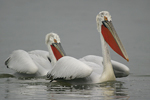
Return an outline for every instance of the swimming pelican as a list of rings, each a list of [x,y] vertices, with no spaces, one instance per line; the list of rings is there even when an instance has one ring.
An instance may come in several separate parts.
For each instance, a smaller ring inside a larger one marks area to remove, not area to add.
[[[45,42],[48,48],[48,50],[49,52],[41,50],[35,50],[28,52],[27,52],[23,50],[17,50],[13,51],[5,62],[6,67],[14,70],[18,73],[24,76],[26,75],[29,76],[45,76],[49,70],[51,70],[53,65],[57,62],[57,60],[66,55],[61,45],[60,39],[58,35],[55,33],[48,33],[45,38]]]
[[[122,57],[128,61],[129,61],[128,56],[117,34],[113,26],[111,16],[108,11],[101,11],[96,17],[97,27],[99,34],[100,32],[100,37],[101,41],[103,58],[102,57],[94,56],[90,55],[82,58],[79,60],[69,56],[65,56],[59,59],[57,62],[49,72],[48,71],[47,77],[52,80],[62,78],[66,80],[78,79],[82,78],[89,82],[89,81],[93,83],[99,83],[107,81],[111,81],[116,80],[116,78],[114,73],[115,68],[117,74],[115,75],[119,75],[119,72],[117,71],[124,71],[123,76],[128,76],[129,72],[129,68],[123,64],[120,63],[115,61],[111,61],[108,45],[117,53],[122,56]],[[114,68],[114,70],[113,71],[113,66]]]

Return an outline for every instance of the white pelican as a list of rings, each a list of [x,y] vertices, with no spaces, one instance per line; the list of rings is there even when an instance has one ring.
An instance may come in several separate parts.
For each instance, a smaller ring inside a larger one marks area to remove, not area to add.
[[[61,78],[66,80],[79,79],[83,79],[89,82],[94,83],[99,83],[107,81],[111,81],[116,80],[116,78],[114,73],[115,71],[117,76],[118,74],[119,76],[117,77],[127,76],[128,76],[129,72],[129,68],[126,66],[120,63],[115,61],[111,61],[108,45],[117,53],[122,56],[122,57],[128,61],[129,61],[128,56],[117,34],[112,24],[112,22],[111,15],[106,11],[101,11],[97,16],[96,18],[98,33],[99,31],[100,35],[102,50],[103,58],[101,57],[91,55],[84,57],[79,60],[76,59],[72,57],[67,56],[61,57],[49,72],[48,71],[47,77],[52,80]],[[119,75],[119,73],[123,72],[122,75],[122,76]],[[114,71],[113,69],[114,66]]]
[[[63,56],[65,56],[65,54],[60,42],[60,39],[58,35],[54,33],[48,33],[45,38],[45,42],[47,45],[49,52],[41,50],[35,50],[28,52],[27,52],[23,50],[16,50],[12,52],[12,53],[5,62],[5,64],[7,67],[8,68],[15,70],[17,73],[18,74],[22,76],[45,76],[49,70],[51,70],[53,65],[55,64],[57,60]]]

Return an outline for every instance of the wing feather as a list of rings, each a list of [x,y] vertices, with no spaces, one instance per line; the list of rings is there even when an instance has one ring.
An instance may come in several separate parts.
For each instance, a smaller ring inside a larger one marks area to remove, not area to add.
[[[91,67],[90,67],[84,63],[72,57],[66,56],[64,57],[63,57],[60,59],[58,61],[54,66],[52,70],[48,72],[47,76],[50,78],[56,79],[59,78],[63,78],[67,80],[78,78],[83,78],[89,76],[92,72],[93,71]]]
[[[15,52],[14,50],[8,59],[6,64],[8,65],[5,65],[9,67],[8,68],[15,70],[17,72],[29,74],[33,74],[37,72],[38,68],[37,67],[27,52],[23,50],[15,50]]]
[[[52,69],[52,66],[49,60],[48,59],[49,53],[47,51],[37,50],[33,50],[35,51],[31,51],[30,50],[29,55],[32,59],[35,64],[38,68],[38,72],[41,76],[45,76],[46,75],[48,71]]]
[[[112,60],[111,60],[115,75],[117,78],[124,77],[128,76],[130,72],[129,68],[125,65],[119,62]],[[92,72],[97,72],[100,70],[103,70],[103,57],[92,55],[88,55],[84,57],[79,59],[81,61],[85,63],[94,63],[98,65],[100,67],[98,68],[99,70],[95,70]],[[95,68],[95,66],[90,66],[89,64],[90,67]],[[99,74],[101,74],[100,72]]]

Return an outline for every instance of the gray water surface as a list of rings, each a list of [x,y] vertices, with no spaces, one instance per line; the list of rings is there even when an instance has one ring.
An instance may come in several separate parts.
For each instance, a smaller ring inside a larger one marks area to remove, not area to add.
[[[79,0],[54,0],[33,0],[29,1],[21,0],[0,0],[0,96],[0,100],[66,100],[92,100],[117,99],[142,100],[149,100],[150,96],[150,85],[149,87],[150,79],[150,44],[150,37],[149,28],[150,22],[149,17],[150,15],[149,8],[150,0],[132,0],[128,1],[110,0],[85,0],[87,1]],[[96,24],[96,15],[103,10],[109,11],[112,16],[112,21],[115,28],[129,56],[129,62],[126,61],[121,57],[111,50],[111,58],[126,65],[130,68],[131,74],[127,77],[118,79],[114,82],[108,82],[100,84],[73,84],[69,82],[54,82],[50,84],[46,78],[17,78],[13,76],[14,71],[7,69],[4,63],[7,58],[11,52],[18,49],[22,49],[28,51],[39,49],[40,50],[47,50],[45,43],[45,35],[50,32],[55,32],[60,36],[62,45],[67,55],[72,56],[76,58],[80,58],[90,54],[95,55],[101,56],[101,49],[100,36],[97,31]]]

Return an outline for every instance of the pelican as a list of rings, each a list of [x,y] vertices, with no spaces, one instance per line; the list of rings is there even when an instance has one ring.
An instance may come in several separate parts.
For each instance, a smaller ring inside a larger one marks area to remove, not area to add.
[[[28,52],[27,52],[23,50],[17,50],[13,51],[5,62],[5,66],[6,64],[7,68],[9,68],[16,71],[16,73],[18,73],[24,76],[26,75],[31,76],[45,76],[49,70],[51,70],[53,65],[57,62],[57,60],[66,55],[61,45],[59,36],[55,33],[48,33],[45,38],[45,42],[48,48],[48,51],[39,50],[35,50]]]
[[[123,77],[128,76],[129,72],[129,68],[123,64],[120,63],[115,61],[111,60],[109,50],[108,45],[117,53],[121,56],[128,61],[129,61],[128,55],[127,54],[116,32],[113,26],[111,16],[108,11],[102,11],[96,16],[97,28],[97,29],[100,34],[101,43],[102,49],[102,53],[103,57],[93,56],[95,55],[89,55],[78,60],[78,59],[69,56],[65,56],[61,58],[60,58],[50,71],[47,73],[47,77],[53,81],[54,79],[58,79],[61,78],[65,80],[83,79],[86,81],[93,83],[99,83],[108,81],[112,81],[116,80],[117,74],[119,78],[120,77]],[[118,75],[120,74],[122,74],[122,76]]]

